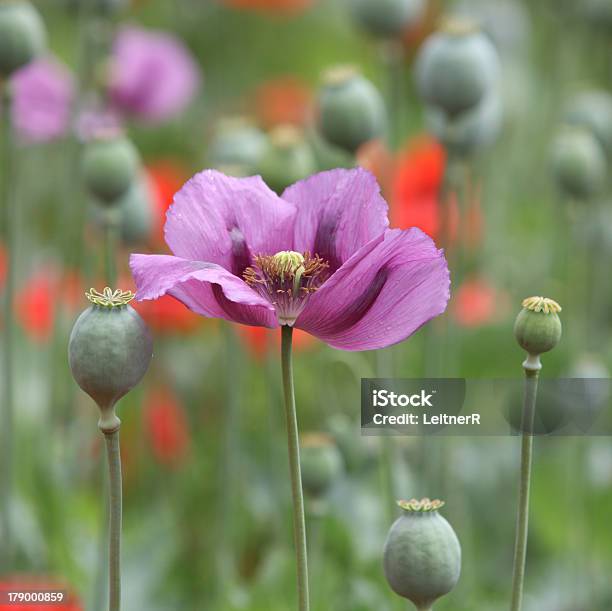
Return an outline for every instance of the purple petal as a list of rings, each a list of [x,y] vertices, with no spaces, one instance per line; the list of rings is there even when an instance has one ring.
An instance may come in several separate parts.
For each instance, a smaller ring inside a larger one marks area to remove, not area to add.
[[[366,350],[382,348],[404,340],[430,319],[444,312],[449,298],[449,271],[442,251],[437,249],[431,239],[417,228],[406,231],[390,230],[366,245],[348,261],[312,296],[295,326],[309,332],[334,347],[347,350]]]
[[[362,168],[355,169],[337,169],[319,173],[296,183],[287,189],[282,196],[286,201],[294,203],[298,209],[296,220],[294,249],[301,252],[307,251],[320,256],[328,262],[333,273],[361,247],[386,230],[388,226],[388,206],[380,194],[380,189],[374,176]]]
[[[221,318],[235,322],[256,326],[276,327],[278,325],[273,306],[254,291],[242,280],[216,264],[188,260],[168,255],[151,255],[133,254],[130,258],[130,267],[137,286],[137,296],[138,301],[155,299],[169,293],[196,313],[208,317]]]
[[[166,242],[175,255],[187,259],[213,262],[239,276],[252,262],[252,257],[259,254],[271,254],[292,248],[292,232],[295,213],[295,207],[281,199],[267,187],[260,177],[234,178],[213,170],[207,170],[196,175],[184,185],[174,198],[174,203],[168,211],[165,232]]]
[[[198,67],[189,52],[180,40],[167,33],[134,27],[123,27],[114,42],[110,93],[112,101],[117,107],[125,112],[136,115],[145,120],[155,122],[167,119],[181,112],[191,101],[199,85],[200,77]]]
[[[64,65],[52,57],[46,57],[34,61],[19,70],[12,79],[13,99],[12,118],[16,129],[22,139],[27,142],[42,142],[52,140],[65,134],[68,129],[74,92],[74,85],[72,75]]]

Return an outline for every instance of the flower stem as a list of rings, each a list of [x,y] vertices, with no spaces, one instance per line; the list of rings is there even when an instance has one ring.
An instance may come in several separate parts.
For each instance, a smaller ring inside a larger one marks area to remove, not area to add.
[[[2,425],[1,454],[2,463],[0,487],[0,525],[3,543],[0,558],[0,569],[10,570],[12,551],[10,509],[13,481],[13,375],[13,347],[14,343],[13,332],[14,325],[12,308],[14,296],[15,270],[15,211],[11,203],[12,196],[11,181],[14,177],[13,165],[14,155],[14,145],[12,136],[11,113],[11,97],[8,82],[0,82],[0,92],[1,96],[0,107],[2,128],[0,132],[1,149],[1,160],[3,172],[0,185],[1,190],[0,199],[1,221],[7,255],[6,273],[3,295],[3,316],[4,324],[2,380],[3,392],[2,408],[0,416]]]
[[[292,327],[285,325],[282,329],[282,345],[281,349],[282,371],[284,398],[288,439],[289,464],[290,468],[293,508],[294,540],[296,551],[299,611],[309,611],[309,603],[307,549],[304,505],[299,452],[299,439],[294,390],[292,355]]]
[[[119,428],[112,432],[104,432],[106,442],[109,471],[109,591],[109,611],[120,611],[121,587],[120,562],[121,546],[122,502],[122,484],[120,450],[119,435]]]
[[[105,276],[107,286],[114,289],[116,284],[116,259],[117,235],[118,228],[115,216],[115,209],[107,210],[107,216],[105,224],[105,243],[104,247],[105,265]]]
[[[532,368],[528,365],[529,358],[524,364],[525,372],[525,380],[524,401],[521,426],[522,432],[520,480],[514,559],[512,587],[511,611],[520,611],[522,604],[526,558],[528,530],[530,486],[532,464],[533,442],[533,430],[539,370]]]

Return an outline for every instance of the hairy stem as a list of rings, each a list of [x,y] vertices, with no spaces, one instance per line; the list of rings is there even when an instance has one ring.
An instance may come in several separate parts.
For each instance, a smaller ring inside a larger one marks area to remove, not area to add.
[[[14,326],[12,305],[14,297],[15,271],[15,211],[12,205],[12,193],[11,182],[14,178],[14,144],[12,136],[11,113],[11,97],[8,82],[0,82],[1,101],[0,106],[2,128],[0,132],[2,173],[0,186],[1,190],[0,199],[1,221],[7,255],[6,272],[3,296],[3,349],[2,382],[3,392],[1,418],[1,452],[2,467],[0,471],[0,524],[3,543],[0,555],[0,569],[10,570],[12,551],[10,510],[13,482],[13,364]]]
[[[109,611],[120,611],[121,589],[120,558],[121,552],[122,497],[122,486],[119,429],[109,433],[104,433],[106,442],[109,472],[109,594]]]
[[[522,432],[521,451],[520,481],[513,569],[511,611],[520,611],[522,604],[526,558],[528,530],[530,485],[532,464],[533,442],[533,430],[539,370],[525,367],[525,386],[521,428]]]
[[[289,463],[291,478],[293,509],[294,540],[296,551],[299,611],[309,611],[309,601],[307,551],[304,505],[299,452],[299,439],[294,390],[292,356],[292,327],[284,325],[282,329],[282,345],[281,352],[283,385],[288,441]]]

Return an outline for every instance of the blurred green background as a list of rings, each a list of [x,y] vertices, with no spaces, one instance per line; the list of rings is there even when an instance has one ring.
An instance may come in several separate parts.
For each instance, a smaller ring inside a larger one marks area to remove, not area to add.
[[[151,186],[145,231],[118,246],[116,256],[121,288],[133,288],[126,262],[129,252],[164,252],[159,233],[165,207],[185,179],[205,167],[228,165],[215,148],[227,133],[227,119],[241,117],[272,146],[274,129],[289,122],[298,129],[311,155],[312,171],[356,162],[351,156],[326,144],[317,129],[317,96],[323,71],[336,64],[354,64],[378,87],[393,113],[383,140],[357,152],[357,161],[375,171],[391,207],[392,224],[424,224],[438,204],[439,180],[426,178],[444,169],[441,147],[429,135],[425,107],[414,87],[414,61],[420,45],[445,13],[467,12],[482,20],[501,57],[500,93],[505,111],[495,142],[460,160],[458,189],[461,219],[451,250],[452,294],[448,312],[399,345],[376,353],[346,353],[299,335],[295,360],[299,430],[321,433],[342,458],[323,495],[306,494],[313,610],[383,611],[408,608],[389,588],[382,573],[382,548],[388,528],[399,513],[391,499],[429,496],[447,501],[442,513],[454,527],[463,546],[462,577],[456,589],[437,603],[436,611],[494,611],[508,608],[514,536],[519,443],[517,438],[361,438],[358,381],[379,374],[401,376],[520,377],[523,355],[511,332],[522,298],[532,294],[551,296],[563,304],[564,339],[544,361],[543,377],[575,375],[606,377],[612,363],[610,261],[612,241],[610,151],[606,152],[605,184],[592,198],[568,194],[551,163],[573,99],[590,90],[610,91],[612,72],[612,5],[606,0],[430,2],[419,20],[392,43],[369,36],[352,18],[348,0],[231,2],[180,0],[137,0],[102,19],[109,31],[126,22],[173,33],[184,42],[201,70],[202,85],[185,110],[154,126],[129,117],[125,128],[140,152]],[[124,609],[135,610],[285,611],[295,606],[295,584],[288,473],[280,381],[279,342],[274,332],[237,328],[223,322],[198,319],[177,303],[137,306],[154,331],[154,361],[142,384],[120,403],[124,481]],[[78,312],[86,307],[83,289],[104,284],[102,231],[78,175],[79,144],[69,133],[50,142],[19,145],[13,183],[18,238],[12,254],[17,271],[16,417],[14,439],[15,486],[10,500],[15,556],[6,574],[67,583],[88,610],[104,609],[104,455],[95,406],[72,382],[66,358],[67,337]],[[607,438],[537,438],[524,611],[603,611],[612,608],[612,446]],[[73,71],[82,100],[101,95],[105,58],[84,67],[83,55],[100,18],[74,1],[47,0],[36,3],[49,29],[49,49]],[[278,160],[269,175],[291,171]]]

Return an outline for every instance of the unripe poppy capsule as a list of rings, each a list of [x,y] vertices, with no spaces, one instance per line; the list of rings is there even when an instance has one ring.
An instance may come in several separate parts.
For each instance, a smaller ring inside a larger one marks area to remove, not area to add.
[[[127,139],[121,136],[111,136],[111,137],[95,139],[86,143],[83,155],[83,176],[85,184],[90,193],[103,205],[112,205],[118,202],[121,197],[127,193],[138,172],[139,166],[139,155],[133,144]]]
[[[514,324],[514,334],[520,346],[533,357],[549,351],[555,347],[561,339],[562,327],[558,314],[561,310],[561,306],[552,299],[541,297],[529,297],[522,302],[523,309],[519,313]]]
[[[328,70],[324,77],[324,82],[318,97],[320,131],[326,141],[353,154],[363,144],[383,135],[386,123],[385,106],[381,95],[372,83],[351,67],[341,66]]]
[[[429,37],[420,49],[416,62],[416,79],[419,92],[425,102],[440,109],[451,116],[475,107],[494,86],[500,71],[498,54],[491,40],[472,22],[461,20],[448,20],[440,30]]]
[[[323,434],[312,433],[303,436],[301,447],[301,462],[303,486],[306,493],[313,498],[321,498],[327,493],[342,471],[342,461],[340,453],[332,438]]]
[[[438,500],[425,499],[420,500],[398,501],[398,505],[404,510],[402,515],[391,527],[384,548],[384,573],[392,589],[399,595],[412,601],[419,611],[428,611],[437,599],[451,591],[459,579],[461,568],[461,547],[453,528],[437,511],[445,504]]]
[[[315,160],[308,144],[304,139],[300,129],[291,125],[281,125],[276,127],[270,132],[267,144],[264,148],[259,164],[259,171],[263,179],[269,187],[279,194],[288,186],[314,173],[315,169]]]
[[[572,99],[566,110],[566,119],[568,123],[586,128],[598,139],[608,156],[612,157],[612,95],[606,91],[600,90],[586,91],[581,93]]]
[[[350,0],[351,11],[355,20],[365,31],[374,36],[391,38],[399,36],[409,27],[417,22],[423,13],[425,2],[421,0]]]
[[[255,173],[262,156],[266,148],[267,143],[265,134],[245,118],[237,117],[230,119],[226,119],[220,122],[211,140],[207,156],[208,162],[210,166],[235,176],[248,176]]]
[[[600,143],[590,131],[579,127],[565,129],[554,141],[552,153],[552,165],[553,175],[560,189],[570,197],[587,200],[601,192],[605,186],[606,172],[606,161],[604,152]]]
[[[44,51],[46,36],[44,24],[37,10],[28,2],[16,0],[5,0],[0,3],[0,77],[7,78],[15,71],[29,63]]]
[[[119,203],[119,228],[122,241],[126,244],[132,244],[144,241],[150,236],[154,225],[152,195],[146,176],[143,176],[132,184]]]
[[[106,288],[102,294],[92,289],[86,294],[92,305],[81,314],[75,323],[71,333],[68,347],[69,363],[73,376],[78,384],[97,404],[101,411],[99,427],[103,432],[111,432],[119,427],[120,422],[114,412],[115,403],[141,381],[148,367],[152,356],[152,340],[149,330],[140,316],[129,304],[134,295],[130,292],[116,291]]]

